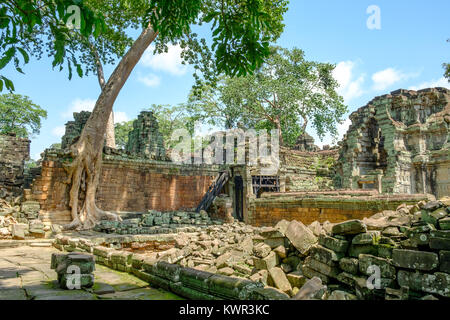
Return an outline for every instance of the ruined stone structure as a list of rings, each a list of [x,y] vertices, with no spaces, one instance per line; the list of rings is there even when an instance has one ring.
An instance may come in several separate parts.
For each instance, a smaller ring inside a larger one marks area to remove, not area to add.
[[[13,134],[8,135],[0,135],[0,198],[5,198],[16,197],[22,194],[22,187],[24,183],[24,165],[26,160],[29,160],[30,150],[30,140],[23,138],[17,137]]]
[[[72,144],[78,139],[81,134],[82,130],[84,126],[88,120],[92,112],[86,111],[82,111],[78,113],[75,112],[73,113],[74,121],[70,121],[65,124],[65,133],[63,137],[62,136],[61,148],[64,149],[68,147]]]
[[[305,133],[299,136],[295,146],[293,149],[295,150],[304,151],[308,151],[313,152],[318,151],[321,149],[316,145],[314,143],[314,138],[307,133],[305,131]]]
[[[213,166],[206,167],[200,166],[182,165],[166,162],[143,159],[130,159],[124,156],[104,155],[101,177],[96,196],[96,202],[100,209],[123,212],[143,212],[153,209],[164,211],[178,210],[195,208],[208,188],[217,176],[220,168]],[[44,155],[40,177],[36,177],[32,185],[32,198],[40,203],[44,221],[48,221],[62,225],[71,221],[68,203],[69,199],[69,185],[65,184],[67,174],[62,163],[69,160],[64,158],[63,151],[48,149]]]
[[[126,148],[127,152],[146,158],[156,160],[166,160],[166,151],[164,145],[163,137],[159,130],[159,126],[157,120],[152,112],[146,111],[142,111],[133,123],[133,129],[129,134],[129,139]]]
[[[401,193],[405,194],[428,193],[435,195],[439,198],[450,195],[450,91],[444,88],[435,88],[417,91],[399,90],[395,91],[390,94],[377,97],[366,105],[350,115],[352,123],[342,143],[337,169],[341,181],[337,186],[346,189],[375,189],[382,193]]]

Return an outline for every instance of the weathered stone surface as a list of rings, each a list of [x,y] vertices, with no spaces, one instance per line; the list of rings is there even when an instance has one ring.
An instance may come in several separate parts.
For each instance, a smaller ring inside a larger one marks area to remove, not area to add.
[[[347,250],[349,245],[349,241],[339,239],[323,234],[322,233],[319,237],[319,244],[338,253],[345,253]]]
[[[285,234],[287,229],[290,223],[289,221],[282,219],[284,220],[279,221],[275,226],[276,229],[280,231],[284,236]]]
[[[360,272],[366,275],[370,276],[374,274],[373,266],[377,266],[380,270],[380,277],[385,278],[395,279],[396,275],[396,268],[391,265],[387,259],[385,259],[370,255],[361,254],[359,257],[359,268]]]
[[[448,238],[430,237],[430,239],[429,244],[430,248],[438,250],[450,250],[450,239]]]
[[[450,297],[450,274],[439,272],[432,274],[428,274],[417,272],[411,272],[403,270],[399,270],[397,277],[399,285],[402,286],[409,287],[411,290],[422,291],[433,294],[437,294],[446,297]]]
[[[345,222],[339,223],[334,225],[332,229],[332,233],[338,235],[353,235],[365,232],[367,232],[367,228],[365,224],[362,221],[358,220],[350,220]]]
[[[450,217],[445,218],[439,220],[439,225],[440,229],[445,230],[450,230]]]
[[[381,233],[378,231],[367,231],[369,232],[359,234],[355,236],[352,240],[352,244],[359,245],[363,245],[376,243],[374,242],[381,237]]]
[[[426,271],[430,271],[434,270],[438,267],[439,263],[439,259],[437,254],[432,252],[419,251],[399,249],[394,249],[393,251],[392,262],[395,266],[404,268],[420,270]]]
[[[284,246],[280,245],[281,246],[276,247],[273,251],[278,255],[280,259],[282,259],[286,258],[286,248]]]
[[[374,245],[368,245],[370,244],[364,245],[357,245],[351,244],[349,248],[348,254],[349,256],[354,258],[358,258],[360,254],[366,254],[377,255],[378,253],[378,247]]]
[[[314,277],[313,278],[306,282],[299,291],[293,298],[293,300],[303,300],[320,299],[325,292],[326,290],[326,286],[322,284],[322,282],[320,278]]]
[[[311,231],[305,225],[300,222],[293,220],[295,221],[291,221],[286,231],[286,236],[294,246],[300,253],[304,255],[308,253],[311,248],[317,241],[317,239]]]
[[[285,274],[280,268],[276,267],[269,269],[269,273],[275,286],[276,287],[282,291],[288,294],[292,294],[292,287]]]
[[[253,251],[256,257],[261,258],[261,259],[267,257],[271,251],[271,247],[268,245],[264,243],[260,243],[255,246],[254,245]]]
[[[334,290],[328,298],[328,300],[335,300],[339,301],[352,300],[357,300],[357,297],[354,295],[350,293],[344,291],[338,290]]]
[[[315,259],[310,256],[308,256],[305,260],[305,265],[308,267],[329,277],[336,278],[340,271],[336,266],[331,266],[328,264],[322,262]]]
[[[439,253],[440,268],[439,270],[443,272],[450,273],[450,251],[445,251],[441,250]]]
[[[272,250],[268,256],[262,259],[257,258],[253,258],[255,268],[257,268],[259,270],[269,270],[274,267],[278,264],[278,256]]]
[[[338,262],[340,258],[343,258],[342,254],[339,254],[331,250],[326,248],[319,245],[317,245],[311,248],[310,257],[311,257],[316,260],[329,265],[334,266],[336,262]]]
[[[330,278],[328,276],[321,273],[313,269],[306,265],[303,265],[302,267],[302,271],[305,276],[310,279],[314,278],[315,277],[319,278],[323,283],[328,283],[330,282]]]
[[[348,273],[353,274],[357,274],[359,269],[359,260],[355,258],[348,258],[346,257],[339,260],[339,265],[342,270]]]
[[[300,289],[305,283],[306,283],[307,279],[301,272],[297,271],[287,274],[286,276],[292,287],[296,287]]]

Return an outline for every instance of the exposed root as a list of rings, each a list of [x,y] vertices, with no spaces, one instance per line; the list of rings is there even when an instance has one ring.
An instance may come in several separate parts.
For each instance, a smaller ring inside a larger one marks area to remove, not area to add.
[[[110,212],[104,211],[98,208],[95,203],[95,196],[101,171],[102,157],[102,150],[99,152],[94,151],[89,142],[81,138],[78,142],[72,146],[72,153],[74,160],[71,164],[65,167],[68,174],[67,182],[71,184],[69,205],[71,209],[72,222],[70,224],[63,226],[63,230],[86,230],[91,229],[101,220],[121,221],[120,216]],[[80,206],[80,196],[81,192],[85,194],[84,200],[81,201],[81,209]]]

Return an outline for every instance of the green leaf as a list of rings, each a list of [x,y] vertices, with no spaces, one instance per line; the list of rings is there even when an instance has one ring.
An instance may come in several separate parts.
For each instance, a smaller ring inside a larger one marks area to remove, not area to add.
[[[0,69],[3,69],[11,60],[15,54],[16,50],[16,48],[15,47],[11,47],[6,51],[4,55],[0,60]]]

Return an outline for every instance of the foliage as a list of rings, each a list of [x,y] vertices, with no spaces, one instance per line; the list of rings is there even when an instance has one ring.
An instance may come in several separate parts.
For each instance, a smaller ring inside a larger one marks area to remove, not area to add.
[[[46,118],[48,113],[39,106],[35,104],[26,96],[21,96],[23,95],[9,93],[7,94],[0,95],[0,134],[13,133],[20,137],[28,138],[34,134],[39,134],[41,126],[41,118]]]
[[[76,68],[78,74],[82,76],[82,66],[77,60],[77,53],[66,49],[71,40],[70,35],[73,28],[70,24],[74,17],[70,6],[75,6],[80,9],[80,28],[77,32],[85,36],[93,35],[95,37],[101,33],[104,27],[104,22],[101,14],[95,13],[83,4],[83,0],[4,0],[0,9],[0,70],[12,62],[18,72],[23,73],[19,56],[23,59],[24,64],[28,63],[31,55],[37,52],[42,53],[43,35],[48,37],[48,46],[49,56],[53,57],[53,67],[59,67],[61,71],[66,63],[69,70],[69,78],[72,74],[72,67]],[[13,82],[4,76],[0,75],[0,92],[4,85],[10,92],[14,90]]]
[[[198,119],[195,115],[191,114],[184,104],[180,104],[175,106],[165,105],[157,105],[153,104],[148,110],[153,112],[158,122],[159,126],[159,130],[163,137],[166,149],[171,149],[179,141],[172,141],[172,134],[175,130],[180,129],[186,129],[192,136],[194,133],[194,129],[195,123]]]
[[[284,28],[283,15],[287,10],[288,0],[254,0],[250,1],[236,0],[174,0],[170,1],[156,0],[151,0],[144,23],[144,27],[150,22],[153,28],[159,33],[155,47],[155,53],[160,53],[168,50],[168,43],[179,44],[183,50],[182,55],[184,62],[193,65],[195,70],[194,77],[196,81],[194,93],[199,95],[204,84],[216,86],[218,74],[226,74],[231,76],[248,74],[260,67],[269,53],[269,44],[277,39],[281,34]],[[211,27],[212,43],[210,47],[205,38],[199,38],[197,33],[192,31],[192,25],[201,26],[205,24]]]
[[[133,129],[133,120],[130,121],[118,123],[115,124],[115,130],[116,148],[121,149],[125,149],[126,146],[128,142],[128,137],[129,132]]]
[[[450,81],[450,63],[444,63],[443,66],[445,71],[444,76],[444,77],[448,79],[449,83]],[[450,39],[448,39],[447,42],[450,42]]]
[[[54,143],[48,148],[53,149],[61,149],[62,144],[60,143]]]
[[[274,47],[266,63],[253,74],[238,78],[222,77],[216,88],[204,84],[202,90],[203,95],[199,98],[192,93],[190,100],[190,106],[196,110],[198,118],[207,119],[212,125],[218,125],[228,128],[239,127],[261,129],[279,129],[282,134],[281,142],[288,146],[295,144],[297,137],[305,131],[307,125],[310,121],[321,139],[327,131],[336,137],[337,133],[336,124],[340,121],[347,110],[342,97],[338,95],[336,91],[338,84],[331,74],[336,66],[326,63],[312,62],[305,59],[303,51],[295,48],[290,50]]]

